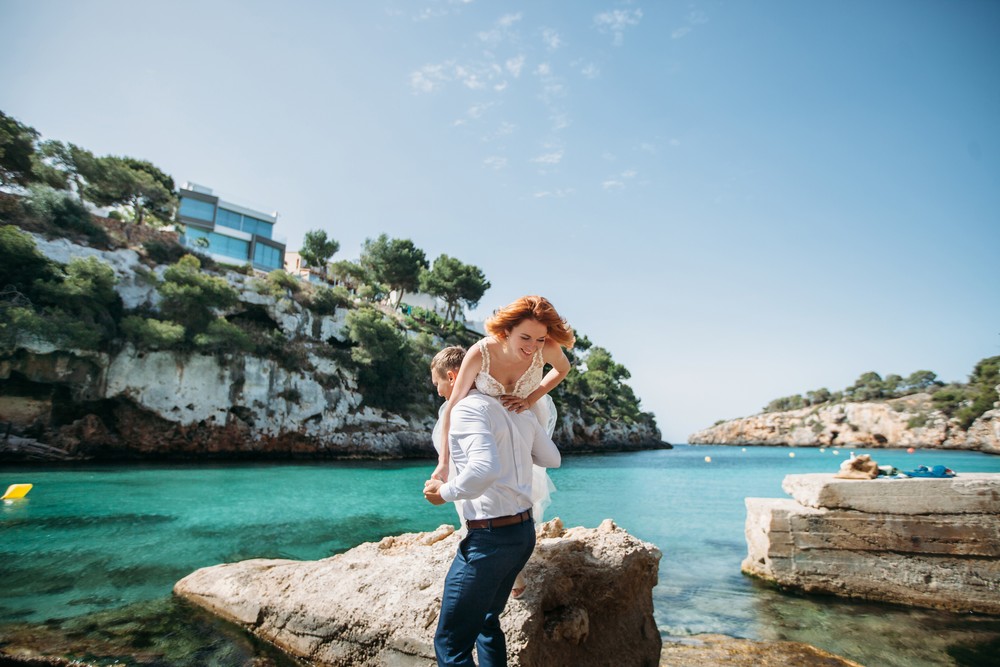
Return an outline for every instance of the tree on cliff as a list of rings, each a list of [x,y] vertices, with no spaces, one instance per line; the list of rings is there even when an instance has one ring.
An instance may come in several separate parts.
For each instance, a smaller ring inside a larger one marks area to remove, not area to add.
[[[652,421],[652,414],[640,412],[640,402],[631,387],[624,382],[631,377],[626,367],[614,361],[609,351],[599,346],[593,346],[586,337],[577,336],[577,343],[569,356],[573,369],[564,381],[553,391],[553,398],[563,405],[579,411],[586,423],[603,423],[618,421],[627,424]]]
[[[89,161],[83,166],[83,175],[86,180],[82,195],[99,206],[124,206],[131,210],[135,222],[141,224],[148,216],[160,222],[172,221],[177,202],[173,179],[150,162],[128,157],[107,156]]]
[[[366,402],[372,406],[399,412],[410,405],[419,392],[418,358],[408,340],[392,321],[388,320],[381,312],[369,306],[349,312],[346,320],[348,336],[354,346],[351,350],[351,357],[357,367],[358,381]]]
[[[317,269],[323,278],[327,278],[328,264],[331,257],[339,251],[340,245],[338,241],[328,237],[326,232],[322,230],[311,230],[306,232],[300,252],[301,257],[307,262],[308,266]]]
[[[38,132],[32,128],[23,124],[0,111],[0,185],[15,184],[26,185],[34,181],[33,166],[33,161],[35,153],[35,143],[38,137]]]
[[[424,252],[416,247],[410,239],[391,239],[384,233],[374,240],[366,239],[364,243],[360,262],[378,282],[383,283],[396,293],[396,300],[393,306],[398,308],[406,291],[415,291],[419,288],[421,271],[429,267]]]
[[[448,305],[445,316],[446,322],[454,322],[460,310],[463,302],[467,308],[475,308],[483,295],[491,286],[480,269],[476,266],[464,264],[457,259],[442,254],[435,260],[431,269],[423,271],[420,276],[420,289],[428,294],[442,298]]]

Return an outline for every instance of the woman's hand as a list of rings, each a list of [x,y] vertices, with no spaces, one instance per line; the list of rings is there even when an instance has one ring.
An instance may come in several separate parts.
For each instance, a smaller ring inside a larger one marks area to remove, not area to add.
[[[507,410],[517,413],[520,413],[530,408],[530,401],[526,398],[522,398],[509,394],[504,394],[498,398]]]
[[[432,474],[431,479],[437,480],[443,482],[447,482],[448,472],[448,465],[443,462],[439,462]]]

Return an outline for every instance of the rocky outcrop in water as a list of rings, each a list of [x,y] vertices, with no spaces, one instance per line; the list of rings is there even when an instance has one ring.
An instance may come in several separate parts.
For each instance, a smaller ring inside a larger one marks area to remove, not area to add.
[[[321,561],[253,560],[201,569],[176,583],[175,594],[241,626],[290,653],[317,665],[393,665],[430,666],[434,659],[432,642],[441,602],[442,585],[459,540],[452,526],[443,526],[434,532],[388,537]],[[638,540],[606,519],[596,530],[578,527],[565,530],[556,518],[540,527],[537,547],[524,571],[529,589],[521,599],[510,601],[502,617],[511,665],[659,665],[661,639],[653,617],[652,590],[656,583],[660,553],[654,545]]]
[[[929,393],[921,393],[881,402],[830,404],[784,412],[765,413],[724,422],[691,435],[687,441],[691,444],[851,447],[858,448],[935,448],[977,450],[1000,455],[1000,408],[995,407],[978,418],[966,432],[956,421],[933,407]]]
[[[742,566],[744,572],[790,589],[948,610],[1000,615],[1000,473],[962,473],[953,478],[931,479],[927,478],[844,480],[825,474],[788,475],[782,487],[793,499],[747,498],[746,538],[749,552]]]

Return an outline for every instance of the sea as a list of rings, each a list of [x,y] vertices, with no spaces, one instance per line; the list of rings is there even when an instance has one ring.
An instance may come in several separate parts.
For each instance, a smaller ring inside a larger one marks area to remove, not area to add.
[[[0,490],[15,482],[35,485],[25,499],[0,506],[0,644],[30,641],[96,664],[243,667],[265,658],[275,665],[293,664],[264,643],[172,597],[172,584],[199,567],[254,558],[320,559],[389,535],[430,530],[456,519],[451,506],[433,507],[422,498],[421,487],[433,468],[432,461],[354,462],[223,462],[0,467]],[[662,550],[658,584],[653,591],[655,618],[664,641],[690,641],[692,634],[713,633],[753,639],[803,641],[870,667],[934,667],[1000,664],[1000,618],[782,592],[740,573],[745,552],[745,497],[787,497],[780,485],[786,474],[836,471],[849,455],[867,453],[880,464],[905,470],[942,464],[960,473],[1000,472],[1000,457],[974,452],[707,446],[678,445],[669,450],[564,457],[563,466],[549,472],[556,488],[546,519],[558,515],[567,526],[595,527],[607,518]]]

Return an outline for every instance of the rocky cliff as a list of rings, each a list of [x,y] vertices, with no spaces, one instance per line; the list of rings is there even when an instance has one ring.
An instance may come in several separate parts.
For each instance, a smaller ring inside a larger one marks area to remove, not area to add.
[[[228,354],[139,349],[124,342],[107,351],[62,349],[39,337],[0,355],[0,461],[50,456],[51,452],[37,442],[63,450],[70,458],[197,458],[211,456],[324,458],[329,457],[393,458],[434,456],[430,438],[435,415],[431,403],[404,415],[369,407],[358,385],[356,368],[347,360],[346,308],[338,308],[333,316],[320,316],[292,300],[258,292],[252,278],[232,271],[221,274],[240,296],[235,315],[253,319],[278,332],[297,349],[296,363],[246,354]],[[134,249],[101,250],[32,234],[37,250],[57,263],[92,256],[112,267],[117,279],[116,289],[126,311],[155,310],[159,299],[156,285],[167,267],[148,267]],[[565,452],[666,446],[654,424],[586,424],[577,414],[562,414],[554,438]]]
[[[727,421],[691,435],[688,442],[692,444],[811,446],[871,448],[889,447],[898,448],[916,447],[978,450],[989,453],[1000,454],[1000,403],[977,419],[966,432],[955,421],[934,407],[929,394],[921,393],[881,402],[827,404],[784,412],[765,413]]]

